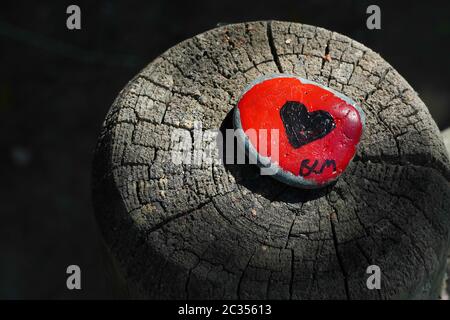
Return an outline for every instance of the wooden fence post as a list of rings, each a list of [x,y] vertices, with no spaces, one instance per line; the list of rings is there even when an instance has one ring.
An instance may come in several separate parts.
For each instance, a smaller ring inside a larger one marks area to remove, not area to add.
[[[127,84],[117,97],[105,120],[94,159],[93,192],[97,220],[123,287],[130,297],[162,299],[397,299],[437,298],[446,266],[450,226],[450,165],[440,133],[427,108],[407,82],[376,53],[348,37],[315,26],[275,21],[263,21],[222,26],[187,40],[173,47],[152,62]],[[366,127],[355,158],[336,184],[323,189],[306,191],[287,186],[267,176],[261,176],[255,165],[175,164],[172,160],[173,134],[187,132],[195,138],[195,127],[201,123],[201,131],[232,127],[230,113],[244,88],[257,77],[278,73],[293,74],[323,84],[348,96],[361,106],[366,116]],[[381,271],[381,290],[369,290],[366,284],[369,265],[378,265]]]

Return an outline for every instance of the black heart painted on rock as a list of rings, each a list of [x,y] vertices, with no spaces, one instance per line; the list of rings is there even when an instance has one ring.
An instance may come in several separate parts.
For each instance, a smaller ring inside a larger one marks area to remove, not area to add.
[[[289,142],[294,148],[298,148],[304,145],[323,137],[332,131],[336,126],[334,119],[328,111],[320,110],[309,112],[307,109],[302,103],[294,101],[287,101],[280,110],[280,114]]]

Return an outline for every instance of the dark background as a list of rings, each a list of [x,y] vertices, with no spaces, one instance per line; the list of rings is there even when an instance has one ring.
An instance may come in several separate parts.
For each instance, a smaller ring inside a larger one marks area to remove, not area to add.
[[[426,103],[441,129],[450,125],[450,97],[448,80],[450,69],[448,45],[450,41],[450,2],[346,1],[303,1],[299,0],[263,2],[209,0],[198,2],[149,1],[145,2],[123,1],[0,1],[0,256],[0,298],[111,298],[101,261],[100,239],[97,231],[90,198],[90,177],[92,154],[103,118],[117,93],[133,75],[166,49],[189,37],[212,28],[219,22],[225,23],[267,19],[285,20],[316,25],[345,34],[378,52],[408,80]],[[82,14],[82,31],[69,31],[66,27],[66,7],[71,4],[80,5]],[[78,264],[82,271],[82,291],[66,290],[66,267],[71,264]],[[382,30],[371,31],[366,28],[366,7],[371,4],[379,4],[382,14]]]

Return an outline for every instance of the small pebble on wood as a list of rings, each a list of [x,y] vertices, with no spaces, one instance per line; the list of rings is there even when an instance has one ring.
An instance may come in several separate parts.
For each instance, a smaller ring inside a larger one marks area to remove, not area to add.
[[[342,174],[355,154],[364,126],[364,112],[351,99],[330,89],[311,81],[290,75],[275,75],[259,79],[254,81],[241,97],[235,109],[234,116],[235,127],[238,131],[238,135],[248,154],[258,160],[259,165],[266,168],[272,167],[271,171],[266,172],[284,183],[301,188],[314,188],[323,187],[334,181]]]

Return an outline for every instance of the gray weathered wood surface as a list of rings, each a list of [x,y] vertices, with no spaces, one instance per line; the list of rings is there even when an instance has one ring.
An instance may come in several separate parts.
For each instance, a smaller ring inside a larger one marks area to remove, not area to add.
[[[442,298],[449,300],[450,292],[450,251],[449,249],[447,260],[447,270],[445,279],[445,283],[443,285],[443,291],[441,295],[441,299]],[[447,153],[450,157],[450,128],[448,128],[441,132],[443,133],[442,134]]]
[[[443,140],[444,140],[444,144],[446,148],[448,154],[450,155],[450,128],[448,128],[442,132]]]
[[[359,43],[337,33],[307,25],[274,21],[227,25],[193,37],[168,50],[142,70],[119,94],[105,119],[94,161],[93,192],[97,219],[105,240],[129,294],[134,297],[164,298],[348,299],[437,298],[445,268],[449,240],[450,190],[449,186],[450,166],[440,134],[425,105],[406,81],[377,54]],[[260,177],[257,168],[247,165],[174,165],[171,161],[171,132],[177,128],[192,131],[194,120],[202,121],[203,129],[230,127],[227,116],[246,85],[257,77],[274,73],[291,73],[318,82],[342,92],[359,103],[366,113],[367,125],[356,157],[335,185],[319,191],[304,191],[286,186],[269,177]],[[367,290],[365,269],[371,264],[380,266],[382,273],[382,290]],[[332,61],[321,59],[328,48]]]

